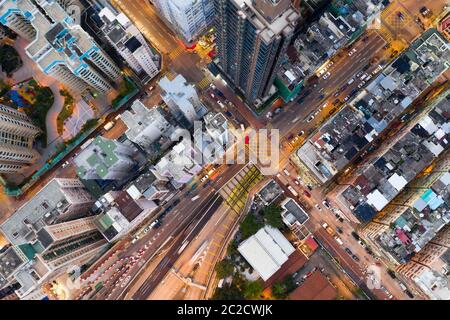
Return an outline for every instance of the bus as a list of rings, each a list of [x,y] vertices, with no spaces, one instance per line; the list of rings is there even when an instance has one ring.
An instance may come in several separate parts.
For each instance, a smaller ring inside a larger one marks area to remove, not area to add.
[[[293,187],[289,185],[288,188],[288,189],[296,198],[298,195],[298,194]]]

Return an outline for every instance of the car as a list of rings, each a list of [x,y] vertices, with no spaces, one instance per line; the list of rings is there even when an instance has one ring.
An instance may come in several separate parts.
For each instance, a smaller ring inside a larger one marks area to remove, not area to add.
[[[343,245],[343,243],[341,239],[337,236],[334,237],[334,238],[336,241],[337,242],[341,245]]]
[[[312,115],[307,119],[307,123],[311,122],[315,117],[316,116]]]
[[[331,207],[329,202],[327,202],[329,201],[325,199],[322,203],[326,208],[330,209]]]
[[[346,246],[345,251],[350,255],[352,255],[352,251],[347,247]]]
[[[368,254],[373,255],[373,251],[368,247],[365,247],[365,250]]]
[[[297,185],[300,185],[300,182],[298,180],[294,179],[293,178],[293,182]]]
[[[272,116],[272,112],[268,112],[266,115],[266,118],[270,119]]]
[[[326,68],[330,68],[333,64],[334,66],[334,62],[332,61],[331,61],[326,65]]]
[[[304,195],[309,198],[311,198],[311,195],[308,191],[304,190]]]
[[[149,91],[152,91],[155,87],[154,86],[150,86],[149,89]]]
[[[287,176],[290,176],[290,174],[288,170],[287,169],[283,169],[283,173]]]
[[[226,111],[225,114],[229,117],[233,117],[233,115],[230,111]]]
[[[402,12],[400,11],[399,10],[396,14],[398,18],[402,21],[404,21],[405,18]]]
[[[325,109],[328,105],[328,103],[325,103],[321,106],[321,110]]]
[[[360,240],[360,238],[358,234],[354,231],[352,231],[351,234],[356,240]]]
[[[211,98],[215,99],[215,95],[212,93],[210,93]]]
[[[303,135],[303,134],[306,132],[302,130],[303,131],[299,131],[301,132],[298,134],[299,137]]]
[[[340,92],[338,91],[334,93],[333,97],[338,97],[340,94]]]
[[[210,176],[206,175],[205,176],[201,178],[200,182],[202,183],[206,181],[209,177]]]
[[[282,108],[280,107],[276,108],[274,111],[274,115],[275,115],[279,114],[282,110]]]
[[[396,276],[394,271],[390,269],[389,270],[388,268],[387,273],[392,279],[396,279]]]
[[[364,86],[365,82],[363,80],[358,86],[359,90],[360,89]]]
[[[325,80],[332,74],[329,72],[328,71],[325,75],[324,74],[322,78]]]
[[[352,56],[353,54],[357,52],[356,48],[355,48],[351,49],[351,50],[348,54],[348,56]]]
[[[322,75],[326,73],[327,69],[328,68],[324,68],[319,71],[319,75]]]
[[[307,185],[308,190],[312,191],[313,189],[312,185],[310,184]]]
[[[336,227],[338,228],[336,229],[338,233],[341,233],[342,235],[343,231],[340,227]]]
[[[423,6],[420,10],[421,15],[425,18],[429,17],[433,14],[432,13],[426,6]]]
[[[349,85],[351,85],[355,80],[355,78],[351,78],[347,83]]]
[[[348,101],[350,99],[350,95],[349,95],[345,97],[344,100],[344,101]]]
[[[410,290],[405,290],[405,294],[409,296],[408,297],[412,298],[410,299],[414,298],[414,296],[411,292]]]
[[[364,242],[361,241],[363,240],[358,240],[358,244],[359,244],[363,247],[365,247],[366,246]]]
[[[69,161],[67,161],[63,163],[61,167],[64,168],[68,166],[69,165]]]
[[[148,226],[144,229],[144,233],[146,233],[150,230],[150,226]]]
[[[365,71],[361,71],[357,73],[356,76],[358,78],[362,76],[364,72]]]
[[[341,217],[338,218],[338,219],[340,223],[343,223],[344,221],[345,220]]]
[[[359,257],[353,254],[352,256],[353,260],[357,261],[358,263],[360,261]]]
[[[322,211],[322,209],[319,204],[315,204],[315,208],[320,211]]]

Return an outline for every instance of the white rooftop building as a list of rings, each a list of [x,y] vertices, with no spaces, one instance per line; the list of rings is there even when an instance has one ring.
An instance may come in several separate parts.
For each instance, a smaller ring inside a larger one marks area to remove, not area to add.
[[[194,121],[200,119],[200,113],[203,108],[203,106],[193,85],[187,83],[186,79],[182,75],[178,75],[172,80],[168,79],[167,76],[163,77],[158,83],[161,89],[161,97],[168,106],[171,112],[177,120],[182,120],[183,118],[192,125]]]
[[[132,111],[125,111],[121,116],[122,120],[128,128],[126,132],[128,139],[142,147],[145,151],[153,143],[159,139],[162,135],[169,131],[172,127],[161,112],[157,107],[151,108],[147,108],[141,101],[137,100],[131,106]]]
[[[197,152],[193,147],[193,146],[183,141],[174,146],[172,150],[155,165],[152,169],[152,173],[160,180],[169,181],[177,188],[186,183],[195,175],[199,173],[202,169],[202,165],[196,161],[196,156]]]
[[[107,39],[117,51],[130,66],[136,74],[141,75],[143,72],[147,75],[146,82],[153,78],[159,73],[161,64],[161,58],[158,52],[149,45],[139,30],[128,18],[125,14],[114,11],[114,7],[105,7],[99,12],[99,16],[104,22],[102,29]]]
[[[211,23],[214,17],[214,2],[209,0],[153,0],[153,3],[163,17],[178,34],[182,37],[184,41],[191,42]]]
[[[247,261],[260,276],[265,281],[269,279],[272,275],[280,269],[283,264],[287,261],[289,256],[295,251],[295,249],[279,230],[266,225],[265,227],[259,230],[256,234],[242,242],[238,248],[238,250]]]
[[[229,142],[229,138],[228,123],[226,117],[221,113],[216,113],[210,112],[204,116],[204,120],[206,129],[209,135],[218,143],[223,146]]]

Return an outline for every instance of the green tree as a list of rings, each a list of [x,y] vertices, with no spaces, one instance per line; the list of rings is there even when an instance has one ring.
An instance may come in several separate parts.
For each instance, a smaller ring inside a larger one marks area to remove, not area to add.
[[[238,243],[234,238],[233,240],[229,245],[227,249],[227,254],[232,257],[233,256],[238,253],[237,249],[238,247]]]
[[[248,238],[254,234],[261,228],[263,227],[263,224],[257,221],[255,217],[251,214],[250,214],[246,216],[246,218],[241,222],[240,226],[240,230],[243,241],[244,240]]]
[[[238,288],[236,284],[232,283],[229,285],[225,285],[221,288],[217,288],[212,297],[211,300],[243,300],[244,298],[242,291]]]
[[[286,298],[287,297],[287,293],[286,288],[283,283],[276,282],[272,287],[272,293],[275,298],[281,300]]]
[[[292,275],[288,275],[284,280],[283,283],[284,288],[285,286],[286,293],[289,293],[296,289],[297,286]]]
[[[264,288],[263,287],[260,281],[247,281],[244,285],[244,287],[243,294],[245,298],[250,300],[259,299],[261,295]]]
[[[282,209],[279,205],[271,204],[263,209],[263,216],[267,224],[275,228],[282,228],[284,225],[281,215]]]
[[[234,266],[232,262],[228,259],[225,259],[221,261],[215,266],[215,270],[219,279],[225,278],[229,276],[233,275],[234,271]]]

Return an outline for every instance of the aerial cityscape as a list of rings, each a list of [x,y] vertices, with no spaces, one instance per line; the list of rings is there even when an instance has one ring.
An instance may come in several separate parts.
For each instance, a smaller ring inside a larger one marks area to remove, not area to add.
[[[0,300],[218,300],[257,301],[294,300],[450,300],[450,1],[441,0],[0,0]]]

